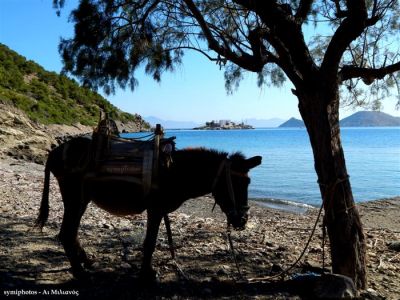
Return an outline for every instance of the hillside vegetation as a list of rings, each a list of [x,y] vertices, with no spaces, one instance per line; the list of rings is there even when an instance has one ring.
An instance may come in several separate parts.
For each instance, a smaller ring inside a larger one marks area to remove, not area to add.
[[[0,103],[6,104],[10,104],[26,113],[31,120],[44,124],[61,124],[72,125],[78,123],[91,126],[95,125],[98,121],[100,109],[109,113],[110,117],[123,123],[134,123],[139,124],[141,129],[147,129],[151,126],[137,114],[133,115],[128,113],[122,112],[97,93],[86,88],[81,87],[77,82],[54,72],[48,72],[35,62],[27,60],[22,56],[8,48],[8,47],[0,43]]]

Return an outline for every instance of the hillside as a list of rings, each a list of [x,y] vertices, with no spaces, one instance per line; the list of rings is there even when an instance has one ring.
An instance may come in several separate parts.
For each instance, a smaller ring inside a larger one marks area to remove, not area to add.
[[[0,158],[7,156],[23,160],[28,160],[44,164],[48,151],[63,140],[62,136],[86,133],[90,133],[98,121],[100,109],[109,113],[112,118],[116,120],[118,126],[121,131],[129,131],[148,130],[151,126],[139,116],[122,112],[97,93],[82,87],[76,82],[66,77],[53,72],[48,72],[35,62],[29,61],[4,45],[0,44]]]
[[[343,127],[367,127],[390,126],[400,126],[400,117],[394,117],[388,114],[382,112],[374,111],[361,111],[341,120],[339,124]]]
[[[340,121],[340,127],[381,127],[400,126],[400,117],[395,117],[385,113],[377,111],[361,111],[355,113],[348,117],[344,118]],[[304,121],[294,118],[292,118],[287,121],[283,123],[279,126],[280,128],[295,127],[304,127]]]
[[[86,88],[81,87],[77,82],[54,72],[48,72],[35,62],[26,60],[27,59],[13,51],[3,44],[0,44],[0,103],[14,106],[26,113],[31,120],[42,124],[58,124],[73,125],[79,123],[83,125],[93,126],[97,123],[100,109],[109,113],[111,118],[120,121],[122,126],[121,131],[126,125],[128,128],[149,129],[149,124],[142,119],[140,115],[134,115],[123,112],[114,106],[97,93]]]
[[[287,121],[278,126],[280,127],[279,128],[296,127],[305,127],[304,122],[301,120],[297,119],[293,117]]]

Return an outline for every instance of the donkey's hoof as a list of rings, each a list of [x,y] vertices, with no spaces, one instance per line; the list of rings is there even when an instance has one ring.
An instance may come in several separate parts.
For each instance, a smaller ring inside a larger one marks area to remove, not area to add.
[[[155,270],[151,269],[144,269],[142,268],[140,272],[139,278],[141,282],[146,283],[156,283],[158,280],[157,272]]]
[[[83,268],[78,268],[80,269],[71,269],[71,272],[74,278],[79,281],[86,282],[90,282],[92,278],[91,277],[88,271],[87,273]]]
[[[95,262],[96,262],[94,258],[90,257],[92,258],[87,258],[83,261],[83,265],[85,269],[92,269]]]

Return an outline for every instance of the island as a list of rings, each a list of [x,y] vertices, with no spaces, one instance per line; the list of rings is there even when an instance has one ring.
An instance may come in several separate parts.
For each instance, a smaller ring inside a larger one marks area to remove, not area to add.
[[[361,111],[341,120],[339,124],[343,127],[396,127],[400,126],[400,117],[396,117],[379,111]]]
[[[305,126],[303,121],[293,117],[288,120],[280,125],[279,124],[279,128],[286,128],[291,127],[304,128]]]
[[[204,126],[196,127],[192,129],[197,130],[223,130],[242,129],[253,129],[255,128],[250,125],[244,124],[243,122],[239,123],[236,123],[229,120],[222,120],[214,121],[214,120],[210,122],[206,122]]]

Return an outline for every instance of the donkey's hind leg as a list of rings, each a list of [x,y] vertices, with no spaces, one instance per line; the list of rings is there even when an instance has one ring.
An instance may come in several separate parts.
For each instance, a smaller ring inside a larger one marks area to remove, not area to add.
[[[59,236],[59,239],[63,246],[71,265],[74,277],[81,278],[85,276],[85,273],[81,263],[83,263],[86,267],[92,264],[86,253],[79,243],[78,236],[78,230],[82,216],[86,209],[88,202],[83,199],[81,191],[80,184],[60,184],[60,187],[63,198],[64,206],[64,214]]]
[[[155,249],[160,223],[161,223],[162,215],[148,210],[147,213],[148,214],[147,221],[147,227],[145,239],[143,246],[143,259],[141,269],[141,275],[142,279],[147,281],[151,281],[156,279],[156,273],[151,266],[152,258]]]

